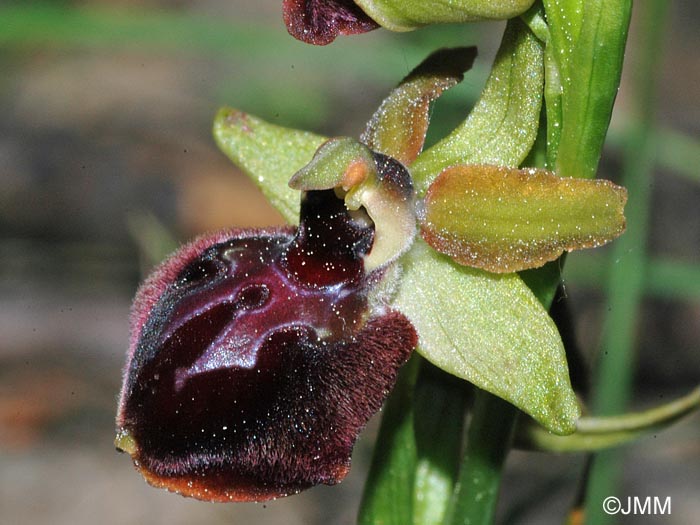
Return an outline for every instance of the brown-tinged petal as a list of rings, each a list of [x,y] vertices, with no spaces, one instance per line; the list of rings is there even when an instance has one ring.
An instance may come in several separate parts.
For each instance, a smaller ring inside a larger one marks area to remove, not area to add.
[[[461,264],[499,273],[511,272],[538,267],[567,251],[603,245],[620,235],[626,229],[623,211],[627,196],[625,189],[605,180],[588,180],[557,177],[554,173],[538,169],[518,169],[486,165],[468,165],[449,168],[442,172],[428,190],[421,216],[421,232],[424,239],[435,249],[452,257]]]
[[[461,81],[465,72],[470,69],[476,56],[476,47],[443,49],[433,53],[417,67],[392,91],[372,117],[360,140],[375,151],[391,156],[405,165],[410,165],[422,150],[429,123],[430,111],[430,103],[438,98],[445,91]]]
[[[328,45],[339,35],[347,35],[363,33],[379,27],[377,23],[366,15],[364,11],[351,0],[283,0],[283,15],[289,33],[297,39],[307,43],[318,45]]]

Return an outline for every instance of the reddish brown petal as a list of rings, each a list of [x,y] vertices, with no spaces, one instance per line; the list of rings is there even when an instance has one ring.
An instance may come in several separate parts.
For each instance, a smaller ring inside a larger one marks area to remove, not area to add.
[[[434,52],[409,74],[386,98],[370,120],[361,138],[362,142],[375,151],[388,155],[408,166],[414,161],[423,148],[430,117],[430,103],[437,99],[443,92],[463,80],[464,72],[470,69],[476,56],[476,47],[461,48],[444,49]]]
[[[339,35],[347,35],[363,33],[377,28],[378,24],[370,18],[352,0],[284,0],[283,7],[284,20],[290,34],[299,40],[316,45],[326,45],[330,43]]]

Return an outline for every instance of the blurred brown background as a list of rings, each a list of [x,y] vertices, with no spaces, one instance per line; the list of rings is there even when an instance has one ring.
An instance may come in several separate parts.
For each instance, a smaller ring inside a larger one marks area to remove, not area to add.
[[[394,34],[381,30],[362,36],[341,39],[327,48],[314,48],[292,40],[281,21],[281,0],[133,0],[0,2],[0,524],[89,524],[272,523],[299,524],[354,523],[377,421],[373,422],[356,449],[353,471],[340,487],[318,487],[296,497],[265,504],[210,505],[151,489],[113,447],[113,418],[127,338],[129,303],[141,276],[167,249],[197,233],[229,225],[262,226],[282,221],[247,180],[216,150],[209,131],[217,107],[230,104],[282,125],[301,127],[329,135],[357,135],[385,93],[432,49],[446,45],[479,44],[480,56],[476,70],[438,104],[433,135],[438,136],[459,121],[482,86],[503,25],[495,23]],[[700,379],[700,297],[662,296],[646,300],[639,330],[639,361],[635,398],[640,407],[687,392]],[[673,514],[658,523],[692,523],[700,517],[700,418],[696,417],[629,448],[624,494],[673,496]],[[673,2],[662,68],[657,75],[661,91],[657,110],[659,126],[689,140],[690,155],[697,154],[700,125],[700,9],[695,2]],[[516,452],[510,458],[502,515],[506,523],[558,523],[574,496],[582,457],[553,458]],[[675,169],[670,161],[655,174],[650,252],[690,263],[700,264],[700,163]],[[597,351],[602,309],[600,282],[574,263],[568,286],[582,347],[590,357]],[[644,37],[632,28],[625,76],[613,127],[619,131],[627,123],[626,80],[635,63],[635,43]],[[602,164],[601,177],[616,179],[620,154],[613,143]]]

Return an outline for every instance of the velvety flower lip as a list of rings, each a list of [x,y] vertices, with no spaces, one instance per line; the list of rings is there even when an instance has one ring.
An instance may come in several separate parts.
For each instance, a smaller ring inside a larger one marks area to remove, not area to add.
[[[339,35],[347,35],[363,33],[375,29],[380,26],[351,0],[284,0],[283,7],[284,20],[289,33],[297,39],[307,43],[318,45],[328,45]]]
[[[350,212],[332,190],[303,192],[299,229],[287,228],[221,232],[186,245],[155,271],[138,292],[132,312],[132,338],[117,419],[117,446],[128,453],[149,483],[189,496],[212,501],[258,501],[293,494],[318,483],[333,484],[342,480],[349,468],[352,449],[359,432],[378,409],[393,386],[399,370],[417,344],[417,335],[408,319],[372,294],[390,273],[386,265],[366,272],[363,261],[374,245],[374,223],[357,212]]]

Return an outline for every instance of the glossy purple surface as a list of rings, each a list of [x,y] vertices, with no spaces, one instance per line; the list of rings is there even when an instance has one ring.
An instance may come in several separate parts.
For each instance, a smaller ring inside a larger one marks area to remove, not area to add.
[[[365,275],[361,258],[370,250],[374,233],[370,222],[352,220],[341,201],[330,190],[308,192],[303,203],[299,231],[279,230],[222,239],[218,235],[211,246],[199,240],[194,250],[187,246],[174,256],[178,271],[160,272],[173,280],[165,286],[160,278],[149,281],[136,299],[133,323],[139,337],[134,337],[117,424],[129,433],[137,443],[136,462],[150,483],[203,499],[223,500],[260,500],[289,494],[319,483],[335,484],[346,475],[355,438],[392,388],[398,371],[416,345],[416,334],[407,318],[380,305],[371,312],[367,295],[383,276],[384,268]],[[149,287],[158,287],[159,298],[153,299]]]

